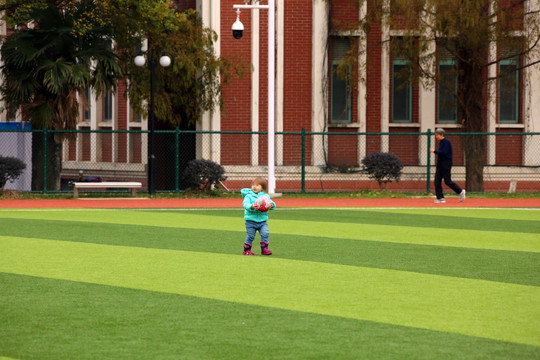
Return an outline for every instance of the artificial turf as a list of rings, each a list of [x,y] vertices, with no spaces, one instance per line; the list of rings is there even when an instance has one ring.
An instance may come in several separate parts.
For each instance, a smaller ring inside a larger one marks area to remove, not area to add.
[[[360,209],[282,209],[271,213],[270,225],[272,257],[244,257],[240,255],[244,234],[241,210],[134,211],[130,210],[58,210],[0,211],[0,323],[0,356],[15,358],[63,359],[74,358],[296,359],[361,358],[386,359],[505,359],[509,358],[534,359],[540,355],[539,299],[540,217],[537,210],[462,209],[456,210],[390,209],[386,210]]]

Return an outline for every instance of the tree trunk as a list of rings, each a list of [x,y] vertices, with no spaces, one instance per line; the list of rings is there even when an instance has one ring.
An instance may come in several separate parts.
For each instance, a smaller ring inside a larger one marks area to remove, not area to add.
[[[485,135],[467,135],[465,141],[465,150],[466,172],[466,184],[465,186],[468,191],[475,192],[484,192],[484,179],[483,175],[484,161],[484,155],[486,151],[486,144]]]
[[[463,124],[464,132],[473,133],[485,132],[484,105],[484,88],[485,84],[483,67],[478,63],[473,60],[460,63],[460,80],[459,99],[460,107],[459,111]],[[463,139],[465,157],[466,177],[466,190],[474,192],[484,192],[484,182],[483,171],[485,163],[486,149],[486,140],[485,135],[465,135]],[[478,52],[481,53],[482,49],[461,52],[462,58],[467,60],[478,58]],[[475,55],[470,52],[477,52]]]

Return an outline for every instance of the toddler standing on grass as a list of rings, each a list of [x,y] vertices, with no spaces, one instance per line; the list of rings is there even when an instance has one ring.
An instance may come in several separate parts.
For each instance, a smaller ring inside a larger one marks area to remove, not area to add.
[[[258,230],[261,237],[261,255],[270,255],[273,253],[268,249],[269,239],[269,231],[267,223],[268,217],[268,211],[259,211],[254,207],[254,203],[257,198],[262,196],[267,197],[271,204],[269,210],[274,210],[276,206],[268,194],[265,193],[267,186],[266,180],[260,177],[256,177],[252,182],[251,188],[245,188],[240,191],[243,198],[244,217],[247,235],[244,246],[243,255],[255,255],[251,250],[253,242]]]

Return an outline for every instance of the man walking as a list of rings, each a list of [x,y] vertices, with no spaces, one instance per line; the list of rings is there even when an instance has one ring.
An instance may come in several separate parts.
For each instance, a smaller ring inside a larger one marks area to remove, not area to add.
[[[435,178],[435,190],[437,199],[433,202],[438,203],[445,203],[446,201],[443,194],[442,185],[442,181],[456,193],[459,197],[460,201],[464,201],[466,197],[466,191],[451,180],[452,156],[452,146],[449,140],[445,138],[445,130],[439,127],[435,132],[435,137],[439,142],[439,146],[438,150],[430,149],[430,152],[434,153],[438,156],[437,160]]]

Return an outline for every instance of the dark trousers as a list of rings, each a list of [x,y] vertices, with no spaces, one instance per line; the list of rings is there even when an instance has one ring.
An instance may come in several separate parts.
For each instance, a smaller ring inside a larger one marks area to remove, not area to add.
[[[434,181],[435,183],[436,198],[439,199],[444,198],[442,187],[442,181],[456,193],[459,194],[463,189],[451,180],[451,173],[452,163],[447,161],[437,162],[436,168],[435,179]]]

